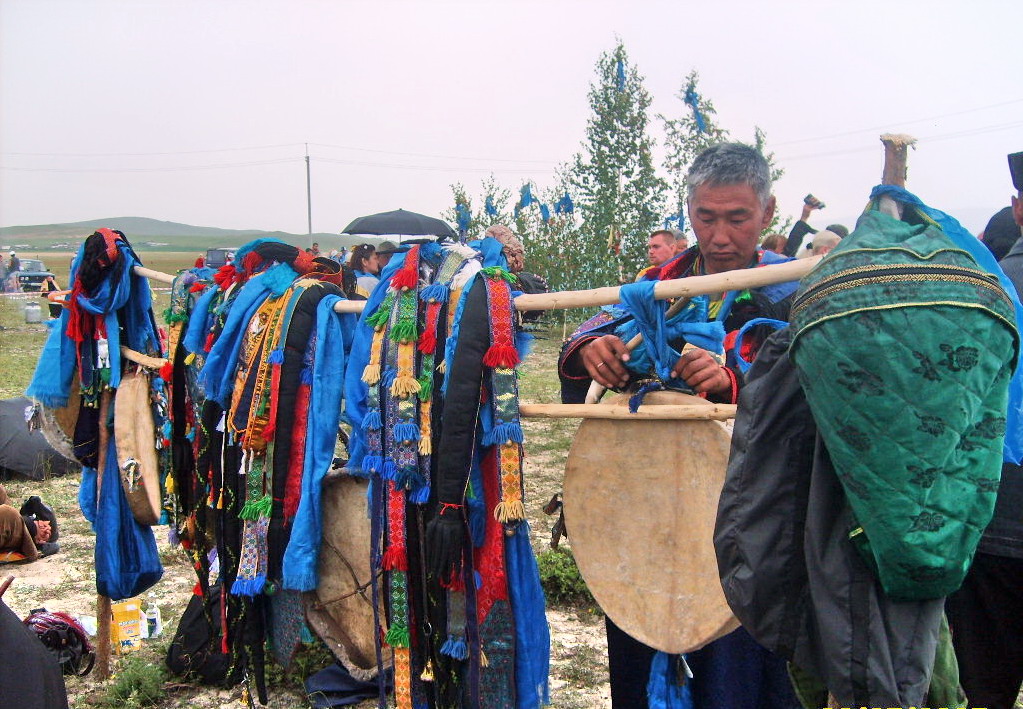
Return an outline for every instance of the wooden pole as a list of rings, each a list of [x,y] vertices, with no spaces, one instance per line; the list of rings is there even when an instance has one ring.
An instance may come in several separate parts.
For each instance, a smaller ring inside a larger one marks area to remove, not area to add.
[[[642,420],[726,420],[735,417],[736,405],[715,404],[711,405],[641,405],[635,413],[631,413],[626,405],[590,404],[520,404],[519,411],[521,417],[550,419],[561,418],[584,418]]]
[[[107,680],[110,676],[111,636],[112,610],[110,598],[98,593],[97,598],[97,633],[95,675],[98,680]],[[107,454],[110,433],[107,424],[111,399],[113,392],[109,388],[101,393],[99,421],[99,450],[97,466],[97,509],[99,509],[99,500]]]
[[[730,271],[716,274],[661,281],[656,284],[654,290],[654,299],[659,300],[717,293],[732,290],[742,290],[802,279],[823,257],[811,257],[774,265]],[[609,286],[595,289],[519,295],[514,301],[516,310],[545,310],[593,307],[620,303],[620,287]],[[340,301],[333,308],[340,313],[359,313],[365,308],[365,301]]]
[[[885,153],[882,180],[882,184],[905,187],[907,172],[908,149],[915,144],[916,139],[908,135],[900,134],[882,134],[880,139],[884,146]],[[885,196],[880,201],[879,205],[880,211],[896,219],[901,219],[901,207],[890,197]]]
[[[653,297],[657,300],[695,296],[734,290],[742,290],[801,279],[819,262],[821,257],[813,257],[779,264],[749,269],[742,269],[720,273],[658,282],[655,286]],[[610,286],[595,289],[519,295],[514,301],[516,309],[522,311],[594,307],[620,303],[620,287]],[[337,303],[333,308],[340,313],[361,313],[367,302],[346,300]],[[172,283],[174,279],[172,275],[137,266],[134,273],[165,283]]]

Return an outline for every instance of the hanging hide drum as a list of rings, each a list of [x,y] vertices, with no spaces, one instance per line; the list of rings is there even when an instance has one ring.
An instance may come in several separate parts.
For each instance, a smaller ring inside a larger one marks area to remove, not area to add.
[[[372,679],[377,673],[375,631],[369,551],[371,547],[371,529],[366,510],[367,480],[343,474],[330,473],[324,478],[322,496],[322,538],[319,556],[317,589],[303,594],[303,605],[311,627],[355,678],[363,680]]]
[[[121,482],[135,520],[141,525],[154,525],[159,522],[162,511],[154,418],[152,409],[149,376],[140,367],[123,375],[114,399],[114,432]]]
[[[738,623],[728,607],[721,587],[713,542],[715,519],[729,454],[730,436],[723,423],[707,420],[623,420],[584,419],[569,452],[564,483],[564,511],[571,547],[582,576],[602,609],[622,630],[651,647],[671,654],[693,651],[737,628]],[[653,392],[644,397],[643,406],[711,404],[698,397],[675,392]],[[622,395],[609,400],[609,404],[627,405],[629,396]]]
[[[46,440],[56,451],[69,460],[75,460],[73,438],[81,404],[80,385],[76,374],[72,380],[72,384],[67,406],[57,408],[41,407],[42,414],[40,430]]]

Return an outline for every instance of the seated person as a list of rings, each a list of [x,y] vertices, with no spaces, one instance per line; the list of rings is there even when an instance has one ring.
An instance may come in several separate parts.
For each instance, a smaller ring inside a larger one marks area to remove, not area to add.
[[[59,552],[59,545],[56,541],[59,535],[55,513],[51,507],[47,505],[37,496],[31,496],[18,511],[10,503],[10,499],[4,487],[0,484],[0,556],[12,551],[21,556],[10,560],[34,560],[40,556],[47,556]]]

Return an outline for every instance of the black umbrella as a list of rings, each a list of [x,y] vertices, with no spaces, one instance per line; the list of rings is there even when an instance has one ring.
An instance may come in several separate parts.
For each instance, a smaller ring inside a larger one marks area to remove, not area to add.
[[[455,233],[451,226],[442,220],[406,210],[399,209],[393,211],[380,213],[356,218],[340,233],[353,234],[425,236],[429,235],[438,236],[455,237]]]

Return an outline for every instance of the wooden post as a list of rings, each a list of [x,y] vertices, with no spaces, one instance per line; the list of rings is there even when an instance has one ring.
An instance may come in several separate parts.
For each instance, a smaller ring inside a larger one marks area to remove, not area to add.
[[[882,184],[906,187],[908,150],[917,140],[909,135],[900,134],[883,134],[880,138],[885,150]],[[888,197],[882,197],[879,206],[881,211],[896,219],[901,219],[901,208],[895,201]]]
[[[112,612],[111,607],[111,598],[97,594],[97,633],[95,675],[98,680],[105,680],[110,677],[111,635]],[[99,423],[99,451],[97,465],[97,510],[98,510],[110,433],[107,424],[111,400],[113,395],[112,390],[106,389],[101,393]]]

